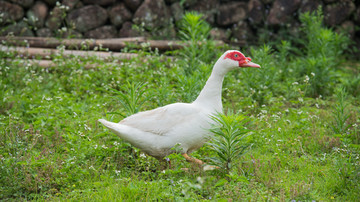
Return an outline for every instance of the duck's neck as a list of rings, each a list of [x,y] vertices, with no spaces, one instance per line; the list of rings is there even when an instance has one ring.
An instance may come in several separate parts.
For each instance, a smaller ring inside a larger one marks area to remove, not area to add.
[[[211,74],[204,87],[197,98],[194,102],[195,104],[199,104],[203,107],[209,108],[209,110],[214,111],[221,113],[222,111],[222,85],[226,72],[221,67],[219,62],[216,62],[214,66]]]

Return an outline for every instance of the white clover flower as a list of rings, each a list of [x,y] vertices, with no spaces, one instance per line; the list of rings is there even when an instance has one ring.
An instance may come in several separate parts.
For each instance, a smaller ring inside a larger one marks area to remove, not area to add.
[[[310,76],[306,75],[305,78],[304,82],[308,82],[310,78],[308,77]]]
[[[84,125],[85,130],[91,131],[90,130],[92,129],[90,127],[85,124]]]

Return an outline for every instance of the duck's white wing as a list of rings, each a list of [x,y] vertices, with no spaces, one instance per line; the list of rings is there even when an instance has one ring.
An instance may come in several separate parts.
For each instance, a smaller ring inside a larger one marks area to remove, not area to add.
[[[184,122],[189,122],[196,118],[196,117],[200,117],[201,110],[199,108],[195,108],[193,105],[185,103],[177,103],[173,104],[147,111],[137,113],[126,118],[118,123],[129,126],[140,130],[145,132],[149,132],[153,134],[162,136],[168,133],[179,125],[186,123]]]

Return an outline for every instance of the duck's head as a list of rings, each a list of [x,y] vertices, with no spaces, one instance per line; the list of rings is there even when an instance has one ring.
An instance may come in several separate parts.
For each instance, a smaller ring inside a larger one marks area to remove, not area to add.
[[[222,64],[223,68],[231,69],[238,68],[244,68],[249,67],[258,68],[262,68],[258,64],[251,62],[251,58],[247,57],[239,51],[235,50],[228,50],[221,56],[220,60]]]

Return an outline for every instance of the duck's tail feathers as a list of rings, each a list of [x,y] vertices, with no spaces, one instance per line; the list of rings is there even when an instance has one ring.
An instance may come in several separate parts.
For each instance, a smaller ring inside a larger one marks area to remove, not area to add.
[[[154,135],[129,126],[117,123],[115,123],[102,119],[97,120],[100,122],[109,129],[121,138],[139,148],[142,149],[148,145],[155,145],[157,141],[158,138]]]

